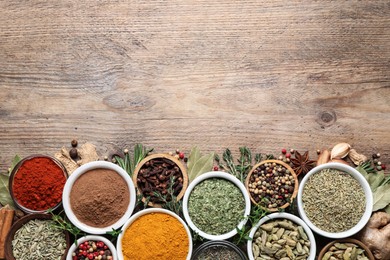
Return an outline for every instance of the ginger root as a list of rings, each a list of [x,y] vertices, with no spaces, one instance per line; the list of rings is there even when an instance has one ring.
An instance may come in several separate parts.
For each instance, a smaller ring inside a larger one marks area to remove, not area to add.
[[[386,260],[390,259],[390,214],[383,212],[375,212],[371,217],[367,225],[358,233],[357,238],[369,248],[373,254],[376,259],[381,260]]]

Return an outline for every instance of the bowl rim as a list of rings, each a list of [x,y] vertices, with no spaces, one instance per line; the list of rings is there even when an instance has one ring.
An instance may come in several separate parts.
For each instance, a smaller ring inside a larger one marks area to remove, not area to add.
[[[310,243],[310,253],[308,259],[310,260],[314,260],[316,256],[316,241],[314,235],[312,231],[309,227],[303,220],[296,216],[292,214],[284,212],[277,212],[279,213],[274,213],[265,216],[259,220],[256,225],[252,227],[248,237],[252,238],[247,242],[247,248],[248,256],[250,260],[254,260],[252,247],[254,234],[262,224],[268,221],[276,219],[287,219],[292,221],[301,226],[304,230],[309,239]]]
[[[193,249],[193,245],[192,236],[190,230],[184,220],[172,211],[166,209],[156,208],[147,208],[149,209],[144,209],[140,211],[135,214],[129,219],[126,222],[121,228],[122,232],[118,236],[116,245],[117,251],[117,255],[119,260],[123,260],[124,258],[122,252],[122,243],[121,243],[125,232],[128,227],[138,218],[147,214],[154,213],[162,213],[167,214],[177,219],[183,226],[186,231],[188,237],[189,243],[189,247],[188,251],[187,260],[190,260],[192,253]]]
[[[271,160],[265,160],[260,162],[252,167],[245,180],[245,187],[247,191],[251,201],[254,205],[258,205],[265,210],[269,211],[270,212],[276,212],[280,209],[279,208],[284,209],[288,207],[291,203],[288,202],[278,208],[268,208],[262,206],[253,199],[249,191],[249,184],[250,178],[254,170],[258,168],[260,166],[266,163],[274,163],[282,165],[284,167],[289,170],[294,179],[294,190],[290,198],[292,202],[296,198],[298,191],[299,186],[298,177],[292,167],[282,161],[274,159],[269,159]]]
[[[68,251],[67,253],[66,260],[72,260],[72,254],[76,249],[79,244],[89,240],[96,241],[101,241],[105,243],[105,245],[107,245],[112,254],[113,258],[113,260],[117,260],[118,258],[116,249],[114,245],[111,241],[104,237],[99,235],[86,235],[77,239],[77,246],[76,243],[74,243],[70,246]]]
[[[298,212],[300,216],[311,229],[316,233],[327,238],[338,239],[349,237],[355,234],[361,230],[365,226],[369,220],[371,216],[373,205],[373,195],[370,187],[367,181],[361,173],[351,166],[334,162],[322,164],[314,168],[307,173],[302,180],[299,186],[298,194],[297,199]],[[303,203],[302,199],[304,186],[309,178],[314,174],[324,169],[330,169],[328,168],[339,170],[347,173],[356,179],[362,187],[366,197],[365,211],[358,223],[353,227],[345,231],[335,233],[329,232],[322,230],[313,224],[307,216],[303,208]]]
[[[217,246],[224,246],[232,249],[240,256],[242,260],[246,260],[248,259],[246,255],[238,246],[231,242],[227,240],[212,240],[203,243],[198,246],[194,252],[191,257],[191,260],[195,260],[195,257],[197,257],[205,250],[210,247]]]
[[[139,162],[136,167],[134,171],[132,179],[137,192],[137,195],[141,195],[142,197],[142,202],[146,203],[146,199],[141,191],[138,187],[137,178],[139,172],[145,163],[153,159],[162,158],[168,159],[169,160],[175,163],[179,168],[182,174],[183,182],[183,186],[180,192],[176,197],[178,202],[184,195],[189,183],[187,170],[181,162],[173,156],[168,154],[160,153],[155,153],[157,154],[153,154],[149,155]],[[162,207],[161,204],[148,201],[148,206],[160,208]]]
[[[65,183],[69,177],[68,173],[64,165],[58,159],[53,156],[42,154],[33,154],[23,158],[16,164],[12,170],[10,175],[9,176],[9,182],[8,186],[10,195],[13,201],[15,206],[22,211],[27,214],[42,213],[48,213],[57,209],[62,206],[62,197],[61,200],[53,207],[49,208],[45,210],[36,210],[30,209],[20,204],[14,195],[13,190],[13,188],[14,178],[17,173],[19,169],[25,162],[33,159],[42,157],[45,158],[52,160],[62,171],[65,177]]]
[[[69,177],[64,187],[62,200],[63,204],[64,211],[69,220],[77,227],[81,230],[87,233],[96,235],[103,234],[114,229],[119,229],[126,221],[131,215],[135,207],[136,199],[136,194],[134,185],[131,178],[126,171],[117,165],[113,163],[105,161],[94,161],[85,164],[77,168]],[[129,204],[126,211],[122,217],[118,221],[111,225],[104,227],[93,227],[85,224],[78,220],[72,209],[70,205],[70,193],[74,183],[81,175],[91,170],[100,168],[112,170],[116,172],[124,179],[127,184],[129,191],[130,199]]]
[[[13,255],[12,248],[12,242],[14,238],[16,231],[20,229],[23,225],[31,220],[37,219],[48,220],[53,220],[52,215],[45,213],[32,213],[24,216],[13,223],[10,230],[7,235],[4,243],[4,247],[5,259],[14,260],[16,259]],[[64,230],[63,229],[63,233],[65,234],[66,245],[67,245],[64,253],[62,257],[61,256],[61,260],[65,260],[70,246],[71,241],[69,232]]]
[[[243,183],[239,179],[232,175],[226,172],[218,171],[211,171],[201,175],[197,177],[192,181],[187,189],[183,199],[183,214],[186,221],[191,229],[196,233],[206,239],[211,240],[223,240],[228,239],[232,237],[237,234],[237,228],[240,229],[246,224],[251,208],[251,202],[249,196],[245,187]],[[218,235],[214,235],[208,234],[199,229],[192,221],[188,211],[188,202],[192,191],[196,185],[205,180],[213,178],[221,178],[229,181],[233,183],[238,188],[239,188],[244,198],[245,204],[245,210],[243,216],[243,218],[234,229],[226,233]]]
[[[323,255],[327,252],[330,247],[336,243],[352,243],[356,244],[360,247],[365,250],[366,254],[369,259],[370,260],[375,260],[375,258],[372,253],[370,249],[362,242],[354,238],[342,238],[344,239],[340,239],[334,240],[330,242],[323,247],[319,253],[318,258],[318,259],[322,259]]]

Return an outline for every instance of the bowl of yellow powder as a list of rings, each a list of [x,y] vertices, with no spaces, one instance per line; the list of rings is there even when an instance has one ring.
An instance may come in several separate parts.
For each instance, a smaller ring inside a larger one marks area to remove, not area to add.
[[[156,208],[151,208],[140,211],[131,217],[122,227],[122,231],[117,240],[117,252],[119,260],[148,260],[152,259],[167,260],[190,260],[192,252],[192,239],[190,231],[185,222],[177,215],[169,210]]]

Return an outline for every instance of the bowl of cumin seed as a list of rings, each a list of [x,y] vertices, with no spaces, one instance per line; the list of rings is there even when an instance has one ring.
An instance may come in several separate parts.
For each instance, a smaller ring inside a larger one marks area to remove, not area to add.
[[[335,239],[347,238],[359,232],[367,223],[371,215],[373,207],[373,197],[372,192],[368,183],[361,173],[354,168],[340,163],[326,163],[318,166],[312,169],[301,181],[298,192],[297,201],[299,215],[314,232],[322,236]]]
[[[50,214],[38,213],[32,213],[34,214],[29,214],[21,218],[13,224],[5,240],[5,259],[11,260],[26,259],[58,259],[65,260],[69,248],[71,243],[69,233],[61,229],[55,225],[55,222]]]

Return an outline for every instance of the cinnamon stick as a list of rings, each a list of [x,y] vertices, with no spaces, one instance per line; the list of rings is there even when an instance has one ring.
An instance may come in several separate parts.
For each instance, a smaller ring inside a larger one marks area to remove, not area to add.
[[[4,259],[5,257],[5,240],[7,235],[11,228],[14,215],[14,210],[9,207],[9,205],[6,205],[6,206],[0,209],[0,259]]]

